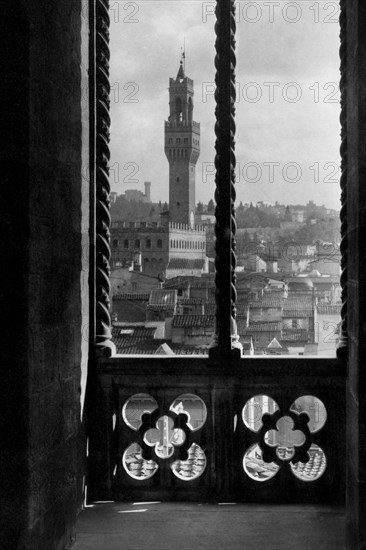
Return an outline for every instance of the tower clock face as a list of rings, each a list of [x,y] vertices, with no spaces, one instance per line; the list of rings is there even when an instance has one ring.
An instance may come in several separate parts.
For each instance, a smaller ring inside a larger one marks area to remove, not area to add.
[[[190,218],[190,222],[191,228],[194,228],[194,213],[195,212],[191,211]]]

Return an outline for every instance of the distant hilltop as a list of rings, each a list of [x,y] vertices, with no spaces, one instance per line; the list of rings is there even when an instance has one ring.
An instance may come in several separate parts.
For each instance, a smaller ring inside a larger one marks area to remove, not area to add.
[[[119,195],[115,192],[110,192],[110,198],[112,203],[115,203],[117,199],[117,196],[122,196],[129,202],[134,202],[151,203],[151,181],[145,181],[144,184],[145,189],[145,193],[139,190],[135,189],[127,189],[123,195]]]

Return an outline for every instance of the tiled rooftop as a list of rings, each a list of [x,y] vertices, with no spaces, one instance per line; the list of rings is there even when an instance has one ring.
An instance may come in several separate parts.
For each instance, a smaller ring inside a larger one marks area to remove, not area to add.
[[[178,298],[178,303],[181,305],[202,305],[204,301],[203,298]]]
[[[307,330],[298,329],[294,329],[292,330],[284,330],[282,333],[282,340],[286,342],[303,342],[307,343],[308,342],[309,334]]]
[[[283,306],[283,301],[279,299],[276,298],[272,299],[265,298],[265,299],[254,300],[250,301],[249,305],[251,309],[262,308],[282,308]]]
[[[139,300],[144,301],[149,300],[150,295],[150,291],[146,292],[130,291],[132,292],[124,292],[113,295],[113,300]]]
[[[205,302],[204,305],[204,311],[205,315],[215,315],[216,308],[216,304],[214,303],[209,303]]]
[[[199,327],[214,327],[215,317],[214,315],[175,315],[173,318],[173,328]]]
[[[248,312],[248,304],[244,303],[237,302],[236,304],[237,316],[246,316]]]
[[[154,340],[154,336],[156,329],[155,327],[136,326],[132,325],[125,325],[127,326],[112,327],[112,340],[116,347],[117,353],[137,353],[134,351],[127,351],[131,348],[136,349],[142,343],[152,343],[152,347],[156,346],[156,340]]]
[[[171,290],[164,289],[160,290],[151,290],[148,306],[149,309],[174,309],[177,302],[177,290]]]
[[[200,259],[178,258],[171,258],[167,266],[167,270],[172,269],[203,269],[203,268],[205,264],[204,260]]]
[[[318,314],[323,314],[340,315],[341,311],[341,305],[324,305],[320,304],[318,305],[317,306],[317,310]]]
[[[180,289],[185,290],[189,288],[190,284],[189,278],[185,277],[173,277],[173,278],[166,280],[163,285],[165,289]]]
[[[273,322],[269,322],[257,323],[259,322],[254,323],[250,323],[246,330],[246,334],[250,334],[254,332],[262,332],[281,331],[282,327],[282,326],[281,322],[275,321]]]
[[[286,307],[287,308],[283,310],[283,318],[308,318],[306,317],[312,316],[312,309],[304,308],[300,309],[295,307],[290,308],[290,309]]]

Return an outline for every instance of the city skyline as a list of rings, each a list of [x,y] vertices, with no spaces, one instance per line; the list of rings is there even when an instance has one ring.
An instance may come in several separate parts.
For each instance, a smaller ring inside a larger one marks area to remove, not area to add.
[[[305,204],[310,200],[339,211],[339,156],[338,49],[338,26],[324,21],[326,13],[316,13],[303,6],[300,21],[290,23],[297,13],[289,11],[270,14],[262,10],[262,17],[254,23],[255,13],[243,13],[244,3],[238,3],[237,40],[237,114],[236,118],[237,204],[263,201],[268,203]],[[197,191],[196,202],[208,202],[214,195],[214,63],[214,20],[211,2],[190,2],[162,2],[136,2],[136,13],[122,11],[112,12],[111,39],[111,119],[111,189],[119,194],[133,188],[142,190],[144,181],[152,181],[152,201],[168,201],[169,166],[164,154],[164,122],[169,115],[168,90],[169,77],[175,77],[179,66],[181,45],[186,41],[186,75],[195,81],[195,120],[201,124],[201,153],[196,172]],[[124,57],[117,54],[124,49]]]

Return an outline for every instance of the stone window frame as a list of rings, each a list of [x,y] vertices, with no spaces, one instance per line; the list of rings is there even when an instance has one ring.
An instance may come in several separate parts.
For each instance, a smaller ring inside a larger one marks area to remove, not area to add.
[[[236,265],[235,184],[235,71],[235,0],[217,0],[216,11],[216,56],[215,60],[216,72],[216,120],[221,122],[215,125],[216,207],[215,213],[216,251],[215,259],[216,277],[216,332],[212,355],[241,356],[236,325],[236,282],[235,269]],[[91,131],[90,135],[91,181],[95,189],[96,207],[91,219],[94,224],[95,251],[91,252],[91,265],[94,271],[95,299],[95,347],[108,355],[113,348],[111,342],[111,319],[109,309],[110,284],[109,279],[109,262],[111,257],[109,228],[110,224],[109,205],[110,201],[109,164],[110,157],[109,142],[110,117],[109,112],[110,101],[109,62],[109,0],[90,0],[91,45],[96,44],[91,56],[94,60],[90,72],[90,87],[94,92],[90,97]],[[347,355],[347,162],[347,100],[346,63],[347,59],[346,40],[346,0],[340,0],[340,44],[341,140],[341,215],[341,286],[342,290],[341,335],[337,356],[344,359]],[[231,174],[227,183],[227,173]]]

